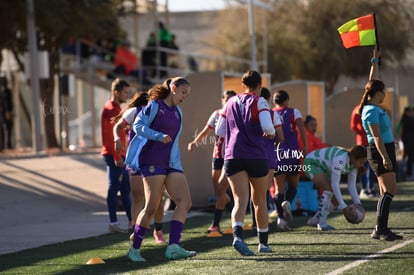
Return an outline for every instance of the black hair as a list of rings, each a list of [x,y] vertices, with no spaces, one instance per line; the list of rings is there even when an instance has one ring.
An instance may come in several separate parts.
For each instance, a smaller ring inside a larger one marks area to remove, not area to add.
[[[112,83],[112,84],[111,88],[112,92],[118,91],[122,91],[124,87],[130,87],[129,83],[126,81],[119,78],[116,78]]]
[[[348,150],[351,157],[352,156],[358,160],[358,159],[367,158],[367,151],[365,146],[359,145],[355,145],[357,146],[354,146]]]
[[[305,119],[304,124],[308,124],[310,122],[314,120],[316,120],[316,118],[311,115],[307,115]]]
[[[277,104],[281,104],[287,100],[288,98],[289,100],[289,94],[284,90],[278,90],[274,95],[274,102]]]
[[[256,89],[262,82],[262,78],[260,74],[256,71],[250,70],[251,71],[247,71],[242,77],[242,83],[247,87],[252,89]]]
[[[263,87],[261,88],[261,92],[260,96],[267,100],[269,100],[270,96],[271,98],[271,94],[269,90],[270,89],[265,88],[267,87]]]
[[[365,91],[362,98],[360,103],[359,108],[357,111],[357,114],[361,114],[363,106],[368,102],[368,97],[372,98],[373,97],[374,97],[377,92],[384,92],[385,86],[385,84],[380,80],[374,79],[368,81],[365,87]]]
[[[227,97],[231,97],[237,95],[237,93],[233,90],[228,90],[230,89],[226,90],[225,90],[223,94],[223,98]]]

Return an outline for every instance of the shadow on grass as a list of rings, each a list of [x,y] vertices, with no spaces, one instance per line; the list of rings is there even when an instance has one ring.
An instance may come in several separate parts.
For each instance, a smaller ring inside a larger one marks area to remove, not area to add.
[[[132,263],[127,259],[126,254],[131,244],[127,235],[121,234],[107,234],[95,237],[63,242],[64,243],[43,246],[38,248],[29,249],[11,254],[0,255],[0,271],[6,271],[14,268],[46,265],[69,266],[69,270],[54,274],[82,274],[91,272],[100,274],[122,272],[126,272],[164,264],[170,262],[164,256],[166,246],[155,244],[151,236],[152,230],[149,230],[144,241],[142,249],[142,254],[148,261],[144,263]],[[199,228],[207,228],[211,220],[211,216],[203,216],[188,218],[183,235],[182,246],[190,250],[195,250],[199,253],[207,252],[218,248],[223,247],[223,242],[231,244],[232,239],[231,235],[226,235],[218,241],[216,238],[207,238],[205,234],[201,235]],[[108,255],[100,257],[107,263],[102,265],[88,265],[84,264],[90,258],[104,254]],[[70,263],[60,258],[69,257],[76,254],[84,254],[81,265],[77,262]],[[169,223],[164,224],[165,234],[168,234]],[[123,251],[122,256],[111,257],[115,254],[120,255],[119,250]]]

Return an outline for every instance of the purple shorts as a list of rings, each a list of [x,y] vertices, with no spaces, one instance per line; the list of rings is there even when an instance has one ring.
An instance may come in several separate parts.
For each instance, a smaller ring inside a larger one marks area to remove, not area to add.
[[[171,168],[167,168],[159,167],[152,165],[147,165],[149,166],[145,166],[141,167],[141,174],[144,178],[145,177],[160,175],[167,175],[170,173],[176,172],[179,173],[183,173],[183,171],[181,170]]]

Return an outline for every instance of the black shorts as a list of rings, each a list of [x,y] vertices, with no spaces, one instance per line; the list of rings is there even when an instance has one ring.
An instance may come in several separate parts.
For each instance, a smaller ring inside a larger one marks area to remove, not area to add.
[[[222,170],[224,163],[224,158],[213,158],[212,161],[212,170]]]
[[[269,170],[268,163],[268,159],[232,159],[224,161],[224,166],[225,172],[228,177],[233,175],[241,171],[246,171],[249,177],[257,178],[262,177],[267,175]]]
[[[383,165],[383,160],[375,145],[376,144],[369,144],[367,148],[367,156],[368,162],[371,168],[377,177],[389,172],[395,172],[396,174],[397,168],[395,149],[395,144],[393,143],[387,143],[386,145],[385,143],[385,148],[390,159],[392,163],[392,171],[386,169]]]

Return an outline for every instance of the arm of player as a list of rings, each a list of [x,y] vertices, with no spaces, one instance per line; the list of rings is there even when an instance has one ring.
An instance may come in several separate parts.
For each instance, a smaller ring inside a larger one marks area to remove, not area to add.
[[[261,127],[266,136],[274,137],[275,133],[275,128],[273,124],[271,116],[269,111],[270,107],[269,108],[268,104],[264,98],[260,97],[257,104],[259,115],[259,119]]]
[[[222,109],[219,112],[219,117],[216,124],[215,130],[215,134],[220,137],[225,137],[226,133],[226,105],[224,105]]]
[[[340,188],[340,180],[341,176],[340,173],[336,172],[337,171],[332,171],[331,178],[331,186],[334,194],[339,204],[338,207],[338,209],[342,210],[347,207],[347,204],[344,202]]]
[[[277,112],[273,112],[273,124],[275,128],[277,139],[277,143],[282,143],[284,140],[284,135],[283,130],[281,126],[282,125],[280,116]]]
[[[189,143],[187,147],[188,151],[193,151],[194,147],[197,147],[199,142],[203,139],[207,137],[211,132],[215,130],[215,126],[217,119],[216,119],[218,115],[218,111],[216,111],[212,113],[207,122],[205,126],[200,133],[198,133],[196,137]]]
[[[357,174],[358,174],[357,169],[355,169],[350,173],[348,174],[348,178],[347,182],[348,188],[349,193],[352,199],[354,204],[361,204],[361,202],[359,198],[356,186]]]

